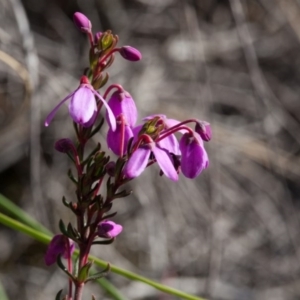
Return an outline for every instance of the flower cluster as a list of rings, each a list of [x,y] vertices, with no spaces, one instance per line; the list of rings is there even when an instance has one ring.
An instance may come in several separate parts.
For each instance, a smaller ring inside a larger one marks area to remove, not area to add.
[[[99,272],[97,276],[89,276],[89,270],[92,264],[87,259],[92,246],[98,244],[111,244],[122,231],[124,227],[110,220],[117,212],[111,212],[114,200],[128,196],[132,192],[122,188],[127,182],[139,176],[149,166],[157,162],[161,174],[174,181],[178,181],[180,171],[186,178],[196,178],[209,164],[208,156],[203,144],[211,139],[211,128],[209,123],[195,119],[180,121],[168,118],[164,115],[154,115],[144,118],[142,124],[137,124],[138,112],[135,102],[130,94],[120,84],[111,84],[104,91],[100,91],[106,84],[109,78],[108,73],[104,72],[112,65],[116,52],[127,60],[133,62],[139,61],[142,56],[138,50],[130,46],[117,47],[118,37],[112,34],[110,30],[93,34],[90,19],[78,12],[74,14],[75,26],[82,32],[87,35],[90,45],[89,66],[81,77],[79,86],[56,105],[46,118],[44,126],[49,126],[61,105],[69,99],[69,114],[73,122],[76,136],[76,141],[66,138],[62,138],[55,143],[56,150],[69,156],[76,170],[76,175],[69,171],[68,176],[76,186],[75,201],[68,202],[63,196],[63,204],[73,212],[77,219],[76,226],[70,223],[66,226],[61,219],[59,225],[61,234],[55,235],[48,247],[45,257],[45,264],[50,265],[57,262],[59,267],[69,276],[69,283],[68,299],[72,299],[72,286],[75,286],[75,300],[80,300],[84,284],[88,281],[103,276],[106,271]],[[101,128],[105,119],[108,125],[108,131],[106,136],[107,146],[118,158],[114,161],[102,148],[98,143],[90,153],[86,153],[86,144]],[[79,251],[78,261],[74,271],[72,265],[72,256],[76,243]],[[106,179],[106,194],[100,194],[101,185]],[[69,261],[67,269],[61,261],[61,256]],[[101,117],[101,110],[104,106],[105,117]],[[188,124],[194,126],[193,130]]]

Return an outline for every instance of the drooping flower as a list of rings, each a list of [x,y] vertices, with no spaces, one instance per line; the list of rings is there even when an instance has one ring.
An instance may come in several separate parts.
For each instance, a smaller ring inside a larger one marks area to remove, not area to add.
[[[55,263],[57,259],[58,256],[61,255],[65,258],[67,259],[71,257],[75,249],[75,245],[74,242],[65,236],[61,234],[57,235],[55,235],[48,246],[44,259],[47,266],[49,266]]]
[[[119,156],[123,156],[125,153],[126,155],[128,142],[133,136],[133,133],[131,128],[125,122],[123,115],[119,115],[117,119],[117,126],[115,131],[113,131],[110,127],[107,134],[107,144],[109,148],[113,151],[113,153]]]
[[[130,179],[137,177],[144,171],[147,166],[150,156],[151,152],[152,152],[158,164],[165,176],[174,181],[178,181],[178,176],[177,172],[174,167],[171,156],[167,150],[163,149],[156,143],[152,141],[152,142],[143,145],[136,149],[132,154],[124,167],[123,171],[126,177]]]
[[[168,134],[162,139],[158,142],[159,146],[162,148],[175,155],[180,155],[180,153],[179,144],[177,139],[174,134]],[[181,122],[180,121],[172,119],[168,119],[165,115],[161,114],[155,114],[157,115],[152,115],[148,116],[143,119],[145,121],[150,121],[154,119],[155,118],[159,118],[160,124],[161,122],[163,126],[163,130],[160,132],[160,136],[163,136],[167,130],[174,126],[179,124]],[[185,132],[184,130],[183,133]]]
[[[89,19],[83,14],[79,12],[75,12],[77,13],[74,13],[73,18],[74,23],[79,30],[86,33],[91,32],[92,26],[92,25]]]
[[[119,90],[113,93],[110,98],[108,102],[108,104],[112,111],[115,117],[117,117],[122,114],[123,114],[125,120],[128,126],[132,127],[135,126],[137,119],[138,112],[134,101],[130,94],[129,93],[125,91],[122,92]]]
[[[95,96],[103,103],[106,108],[107,112],[107,117],[111,127],[114,131],[116,127],[116,121],[113,113],[108,105],[101,95],[90,85],[87,76],[82,76],[79,87],[76,90],[72,92],[66,97],[50,112],[45,121],[45,126],[49,126],[50,123],[58,110],[62,104],[66,101],[71,98],[69,105],[69,111],[70,115],[74,122],[85,127],[90,127],[94,122],[97,115],[97,104],[95,98]]]
[[[122,232],[123,228],[121,225],[115,223],[115,222],[107,220],[104,220],[98,224],[98,235],[99,237],[108,238],[113,238],[120,234]]]
[[[198,176],[203,170],[207,168],[209,163],[208,156],[204,147],[203,142],[201,138],[195,131],[193,134],[189,133],[185,133],[180,140],[179,146],[181,151],[181,170],[184,176],[192,179]]]

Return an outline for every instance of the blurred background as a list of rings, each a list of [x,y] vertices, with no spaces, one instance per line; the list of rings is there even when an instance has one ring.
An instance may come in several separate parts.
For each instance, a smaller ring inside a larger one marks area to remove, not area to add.
[[[94,31],[111,30],[120,37],[120,45],[130,45],[139,49],[143,55],[143,61],[131,63],[117,56],[110,72],[110,83],[120,83],[131,93],[139,109],[139,120],[150,114],[161,113],[180,120],[192,117],[208,121],[213,125],[213,140],[206,144],[211,166],[195,180],[188,180],[182,176],[177,184],[158,176],[159,168],[153,165],[128,187],[135,191],[130,197],[116,201],[115,208],[118,212],[115,221],[124,225],[124,231],[112,246],[95,247],[93,253],[102,259],[190,293],[216,300],[235,299],[287,300],[300,299],[300,237],[299,233],[300,197],[300,100],[300,0],[290,0],[80,0],[0,0],[0,192],[16,203],[53,232],[58,233],[59,218],[72,221],[72,217],[61,202],[62,195],[72,200],[74,188],[65,174],[70,166],[67,157],[53,150],[55,140],[64,137],[73,137],[73,132],[66,105],[61,109],[48,129],[43,126],[44,118],[58,102],[78,86],[80,76],[88,63],[88,41],[72,24],[72,14],[77,11],[84,13],[92,22]],[[65,276],[55,267],[45,268],[43,257],[46,247],[21,234],[0,225],[0,279],[10,299],[53,299],[56,292],[66,286]],[[108,277],[128,299],[174,299],[140,283],[130,281],[111,273]],[[109,299],[96,284],[89,284],[86,289],[87,300],[93,292],[97,299]],[[105,132],[95,137],[94,141],[105,142]]]

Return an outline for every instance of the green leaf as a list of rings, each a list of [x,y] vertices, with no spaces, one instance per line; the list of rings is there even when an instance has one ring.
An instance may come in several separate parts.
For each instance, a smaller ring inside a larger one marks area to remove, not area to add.
[[[106,269],[103,270],[99,272],[92,274],[94,275],[89,276],[88,280],[87,278],[86,281],[86,282],[94,280],[99,279],[107,275],[110,270],[110,264],[107,264],[107,265]]]
[[[59,268],[63,271],[74,281],[76,281],[76,279],[68,270],[64,265],[61,260],[61,255],[58,255],[57,260],[57,264]]]
[[[81,282],[86,282],[88,277],[89,277],[89,273],[90,269],[92,266],[93,262],[89,261],[91,262],[88,262],[80,269],[78,277],[78,281]]]
[[[61,299],[61,295],[63,291],[63,289],[61,289],[57,294],[55,298],[55,300],[60,300]]]

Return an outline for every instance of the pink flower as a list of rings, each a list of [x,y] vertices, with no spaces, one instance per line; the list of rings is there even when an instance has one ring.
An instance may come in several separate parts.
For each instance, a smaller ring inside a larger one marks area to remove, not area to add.
[[[192,179],[198,176],[203,170],[207,168],[209,163],[208,156],[204,147],[203,146],[203,142],[200,136],[196,132],[192,135],[189,133],[185,133],[182,137],[179,144],[181,152],[181,170],[184,176]]]
[[[100,237],[109,238],[113,238],[120,234],[122,232],[123,228],[121,225],[115,223],[115,222],[107,220],[103,221],[98,224],[98,236]]]
[[[74,242],[65,236],[61,234],[57,235],[55,235],[48,246],[44,259],[47,266],[49,266],[55,263],[57,259],[58,256],[61,255],[65,258],[67,259],[71,257],[75,249],[75,245]]]
[[[113,131],[110,127],[107,134],[107,144],[109,148],[113,151],[113,153],[119,156],[123,156],[127,152],[127,148],[128,142],[133,136],[133,134],[132,130],[127,124],[123,123],[125,121],[123,120],[122,119],[122,115],[117,118],[117,126],[115,131]]]
[[[155,142],[151,142],[140,147],[133,152],[126,164],[123,171],[126,177],[131,179],[137,177],[144,171],[147,166],[150,157],[151,151],[153,154],[158,164],[165,176],[174,181],[178,181],[178,175],[173,164],[172,158],[167,150],[163,149],[157,144]]]
[[[93,125],[94,122],[97,115],[97,104],[95,98],[95,96],[103,103],[106,108],[107,112],[107,117],[111,127],[114,131],[116,127],[116,121],[113,113],[108,105],[101,95],[90,85],[87,76],[82,76],[79,87],[74,91],[72,92],[66,97],[50,112],[45,121],[45,126],[49,126],[53,118],[60,107],[64,102],[71,98],[69,105],[69,111],[70,115],[74,122],[85,127],[89,127]]]
[[[134,126],[137,120],[137,113],[138,115],[137,109],[135,103],[133,99],[129,93],[125,91],[122,92],[118,90],[113,93],[110,98],[108,102],[108,104],[112,111],[115,117],[117,117],[122,114],[123,114],[126,124],[132,127]]]

